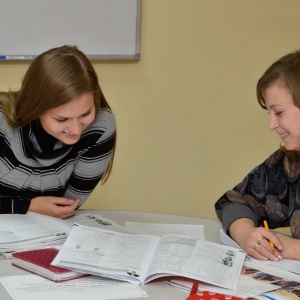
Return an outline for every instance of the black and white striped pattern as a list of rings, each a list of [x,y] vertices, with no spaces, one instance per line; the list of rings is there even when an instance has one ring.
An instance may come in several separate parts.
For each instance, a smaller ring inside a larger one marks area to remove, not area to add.
[[[38,196],[50,196],[65,197],[69,199],[80,199],[80,206],[84,203],[100,180],[105,171],[112,156],[115,137],[115,120],[111,111],[107,109],[101,109],[97,115],[93,123],[88,126],[84,131],[79,141],[73,145],[63,145],[60,141],[56,141],[53,150],[46,152],[41,151],[39,141],[51,139],[51,137],[46,133],[41,134],[41,131],[34,131],[34,126],[31,124],[21,129],[13,129],[8,125],[1,109],[0,110],[0,213],[24,213],[27,211],[31,198]]]

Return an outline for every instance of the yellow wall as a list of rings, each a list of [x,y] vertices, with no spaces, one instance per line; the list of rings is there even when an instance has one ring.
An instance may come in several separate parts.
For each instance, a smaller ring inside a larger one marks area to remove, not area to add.
[[[254,167],[280,146],[278,138],[267,130],[267,113],[260,108],[256,101],[255,92],[256,81],[272,62],[283,55],[300,47],[299,29],[300,25],[300,2],[296,0],[143,0],[142,22],[141,60],[137,62],[94,62],[103,89],[116,115],[118,130],[118,142],[113,172],[107,184],[98,186],[83,208],[93,208],[161,212],[215,218],[214,203],[226,190],[232,188]],[[17,88],[29,63],[1,63],[0,68],[0,89]]]

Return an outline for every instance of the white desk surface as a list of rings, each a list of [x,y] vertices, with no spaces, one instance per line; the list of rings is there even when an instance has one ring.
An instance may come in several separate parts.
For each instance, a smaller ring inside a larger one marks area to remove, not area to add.
[[[220,232],[221,224],[219,221],[215,220],[193,217],[174,215],[154,213],[140,212],[119,211],[97,210],[79,210],[75,213],[80,214],[92,212],[110,219],[122,225],[124,225],[126,221],[152,223],[198,224],[204,225],[205,236],[207,240],[218,243],[221,243],[220,238]],[[153,282],[141,286],[143,290],[145,290],[149,296],[149,298],[140,298],[138,299],[161,300],[185,300],[189,294],[174,287],[171,287],[162,281],[160,282]],[[12,266],[10,260],[4,259],[0,259],[0,276],[18,275],[25,274],[29,274],[29,272],[16,267]],[[0,300],[11,300],[11,298],[6,291],[4,287],[0,283]],[[69,218],[71,223],[73,218]]]

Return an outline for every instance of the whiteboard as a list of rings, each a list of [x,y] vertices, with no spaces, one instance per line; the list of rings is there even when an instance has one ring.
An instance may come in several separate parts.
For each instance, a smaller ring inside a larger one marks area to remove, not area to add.
[[[141,0],[1,0],[0,19],[0,61],[9,60],[31,60],[39,54],[49,49],[65,45],[75,45],[88,56],[91,60],[136,60],[140,59],[140,37],[141,15]]]

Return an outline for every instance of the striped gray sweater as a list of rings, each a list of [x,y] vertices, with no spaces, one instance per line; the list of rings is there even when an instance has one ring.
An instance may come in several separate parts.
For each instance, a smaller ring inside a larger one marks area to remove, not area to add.
[[[31,198],[38,196],[50,196],[65,197],[69,199],[80,199],[80,206],[85,202],[88,197],[100,180],[107,167],[112,155],[115,137],[115,120],[111,111],[107,109],[101,109],[97,115],[93,123],[84,130],[80,139],[75,145],[64,145],[44,131],[40,125],[32,123],[23,128],[18,129],[10,128],[0,107],[0,213],[26,213],[29,207]]]

